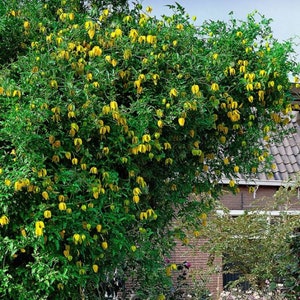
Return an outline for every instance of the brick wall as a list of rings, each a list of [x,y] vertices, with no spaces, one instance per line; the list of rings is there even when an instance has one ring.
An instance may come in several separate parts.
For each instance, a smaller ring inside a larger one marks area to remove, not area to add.
[[[265,206],[267,203],[272,201],[272,197],[278,189],[278,187],[270,186],[264,186],[258,187],[255,193],[249,193],[249,186],[240,186],[240,192],[234,196],[232,193],[225,191],[221,199],[221,203],[226,207],[231,210],[245,210],[250,209],[254,207]],[[296,210],[300,210],[300,200],[296,197],[291,200],[291,209]]]
[[[201,252],[197,246],[200,246],[206,241],[202,239],[195,240],[189,244],[196,247],[191,247],[184,245],[180,242],[178,242],[174,252],[171,259],[172,263],[180,264],[184,262],[189,262],[191,266],[188,272],[188,277],[187,282],[189,286],[195,289],[208,288],[213,295],[216,300],[217,296],[222,290],[223,285],[221,269],[221,259],[216,257],[211,265],[210,263],[211,259],[207,253]],[[211,273],[211,275],[208,275],[208,268]]]

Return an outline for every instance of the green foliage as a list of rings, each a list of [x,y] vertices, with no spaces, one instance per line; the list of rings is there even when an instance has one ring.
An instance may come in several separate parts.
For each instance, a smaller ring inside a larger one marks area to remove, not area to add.
[[[150,16],[150,7],[144,11],[138,6],[128,13],[95,7],[91,10],[83,8],[81,2],[75,0],[58,2],[36,1],[13,2],[5,7],[5,14],[1,22],[1,30],[4,34],[0,48],[12,47],[9,54],[1,52],[1,61],[6,63],[0,77],[1,124],[0,225],[0,256],[3,263],[2,275],[11,281],[1,280],[1,295],[8,299],[12,297],[67,299],[76,299],[94,291],[99,294],[108,275],[116,270],[136,283],[137,292],[146,297],[154,298],[169,289],[171,279],[162,260],[169,254],[178,238],[187,244],[186,233],[179,227],[173,226],[175,219],[183,219],[193,229],[202,228],[203,220],[198,217],[210,211],[220,191],[218,182],[222,176],[233,178],[237,172],[255,175],[260,165],[268,165],[270,160],[259,139],[272,140],[277,129],[288,122],[290,106],[288,72],[295,72],[295,64],[290,58],[291,44],[278,42],[272,38],[268,20],[252,15],[244,22],[208,22],[197,28],[180,7],[172,15],[158,19]],[[202,195],[200,199],[188,198],[191,192]],[[237,187],[232,179],[230,183],[233,192]]]
[[[226,266],[223,271],[232,274],[239,274],[239,279],[231,283],[234,287],[235,286],[248,281],[252,290],[273,292],[278,288],[277,284],[284,285],[281,289],[285,299],[295,299],[299,297],[299,247],[298,243],[299,237],[298,233],[300,225],[299,215],[289,214],[288,209],[293,210],[292,200],[296,199],[299,183],[299,179],[289,186],[280,188],[271,201],[264,199],[257,200],[257,206],[240,216],[232,217],[226,209],[223,210],[224,214],[212,216],[212,218],[203,232],[209,239],[203,248],[213,257],[222,256],[222,265]],[[270,211],[281,211],[280,216],[272,216]]]

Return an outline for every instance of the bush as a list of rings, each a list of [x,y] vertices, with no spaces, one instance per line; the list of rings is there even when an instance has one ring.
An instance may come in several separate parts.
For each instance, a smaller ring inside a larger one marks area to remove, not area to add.
[[[198,29],[179,5],[172,15],[158,19],[150,16],[151,8],[144,10],[138,5],[128,12],[117,12],[101,7],[83,8],[79,1],[58,1],[55,10],[50,1],[25,1],[18,5],[14,2],[5,6],[6,14],[1,20],[2,46],[11,45],[10,58],[1,52],[0,60],[8,62],[2,68],[0,79],[1,121],[0,201],[1,219],[0,255],[3,267],[0,288],[3,297],[38,299],[77,299],[91,293],[103,295],[103,284],[117,272],[137,283],[138,292],[145,298],[163,294],[169,289],[171,278],[166,274],[163,260],[170,252],[177,238],[188,244],[185,232],[171,223],[180,217],[192,228],[199,230],[205,223],[205,216],[214,205],[214,200],[219,194],[218,180],[224,175],[231,179],[238,172],[254,174],[260,165],[269,165],[270,159],[258,139],[272,140],[271,133],[286,124],[291,110],[288,73],[295,71],[295,64],[290,58],[291,42],[280,43],[272,37],[268,19],[251,14],[245,22],[206,22]],[[202,195],[201,200],[188,198],[191,192]],[[237,188],[233,178],[229,183],[233,192]],[[8,31],[10,27],[12,33],[10,41]]]

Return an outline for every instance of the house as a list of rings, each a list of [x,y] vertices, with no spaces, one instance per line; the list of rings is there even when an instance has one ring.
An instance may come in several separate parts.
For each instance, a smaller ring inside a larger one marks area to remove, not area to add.
[[[221,203],[230,210],[231,215],[239,215],[252,208],[258,203],[257,199],[268,198],[270,199],[278,189],[286,184],[288,180],[292,180],[295,175],[300,173],[300,106],[299,89],[291,89],[295,99],[293,106],[293,117],[289,125],[294,129],[294,133],[287,135],[280,144],[275,144],[270,146],[269,150],[274,159],[275,167],[272,174],[260,173],[257,178],[250,181],[240,176],[237,180],[240,192],[234,195],[230,193],[225,193],[221,199]],[[208,254],[195,251],[190,249],[185,246],[178,244],[173,254],[172,260],[179,264],[183,261],[188,261],[191,265],[191,270],[202,270],[206,268],[210,258]],[[203,279],[203,285],[207,284],[207,286],[213,295],[218,295],[223,289],[229,279],[223,276],[222,270],[216,270],[216,274],[207,278],[197,278],[199,285]],[[298,196],[293,201],[291,208],[291,213],[300,214],[300,186],[298,189]],[[218,257],[215,261],[216,265],[220,265],[222,259]],[[225,179],[221,183],[225,188],[229,181]],[[271,214],[276,215],[281,211],[272,211]],[[253,189],[249,194],[249,187]],[[205,242],[200,240],[199,243]]]

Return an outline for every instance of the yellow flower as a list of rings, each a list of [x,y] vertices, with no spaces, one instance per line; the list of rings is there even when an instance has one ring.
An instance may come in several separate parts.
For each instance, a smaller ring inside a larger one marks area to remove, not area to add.
[[[183,30],[184,27],[183,24],[179,23],[181,24],[177,24],[176,27],[176,29],[181,30]]]
[[[265,70],[260,70],[259,73],[260,76],[265,76],[267,74]]]
[[[141,212],[140,215],[140,220],[143,220],[148,218],[148,216],[146,212]]]
[[[70,152],[66,152],[65,155],[65,156],[67,159],[71,159],[71,153]]]
[[[76,246],[77,243],[78,245],[78,241],[80,243],[81,242],[81,238],[80,234],[74,234],[73,236],[73,240]]]
[[[217,83],[213,83],[211,86],[211,90],[214,91],[218,91],[219,89],[219,85]]]
[[[56,89],[58,86],[57,81],[56,80],[52,80],[51,79],[50,84],[51,87]]]
[[[134,195],[133,198],[133,202],[137,204],[138,202],[139,204],[140,199],[141,198],[137,195]]]
[[[130,249],[131,249],[132,252],[135,252],[137,249],[138,248],[134,245],[132,245]]]
[[[171,149],[171,144],[169,142],[165,142],[164,145],[164,149],[167,150],[167,149]]]
[[[172,88],[169,93],[170,97],[177,97],[178,95],[178,91],[174,88]]]
[[[248,91],[252,91],[253,89],[253,84],[252,83],[248,83],[246,86],[246,90]]]
[[[214,53],[212,56],[213,59],[216,60],[218,59],[219,54],[218,53]]]
[[[256,82],[254,85],[255,89],[261,89],[261,83],[260,82]]]
[[[246,71],[246,66],[245,65],[241,65],[239,71],[240,69],[240,73],[245,73]]]
[[[101,247],[105,250],[108,248],[108,243],[105,241],[101,243]]]
[[[26,20],[23,24],[25,30],[28,31],[30,28],[30,23],[27,21]]]
[[[43,191],[42,193],[42,197],[46,200],[50,199],[49,198],[49,195],[47,191]]]
[[[234,187],[236,183],[235,182],[235,181],[231,179],[229,182],[229,186],[232,187]]]
[[[87,169],[87,165],[84,163],[82,164],[80,165],[82,166],[80,166],[82,170],[86,170]]]
[[[192,94],[197,94],[199,91],[199,86],[196,84],[191,87]]]
[[[73,158],[72,160],[72,164],[75,165],[79,164],[78,163],[78,159],[77,158]]]
[[[65,196],[63,195],[59,195],[58,198],[59,202],[64,202],[65,200]]]
[[[117,110],[118,108],[118,103],[115,101],[111,101],[110,104],[110,109],[113,110]]]
[[[90,170],[90,173],[95,174],[99,173],[98,172],[98,169],[96,167],[92,167]]]
[[[59,210],[62,211],[66,210],[66,203],[64,202],[60,202],[58,206]]]
[[[126,15],[123,19],[123,22],[128,23],[132,20],[132,17],[128,15],[127,17]]]
[[[120,28],[116,28],[118,29],[115,29],[114,34],[115,32],[115,37],[119,37],[122,36],[122,30]]]
[[[227,115],[231,120],[232,122],[236,122],[240,120],[240,112],[236,109],[232,111],[229,111],[227,114]]]
[[[123,58],[126,60],[128,60],[132,55],[132,53],[130,49],[125,49],[123,54]],[[122,77],[121,74],[120,76]]]
[[[155,44],[156,42],[156,36],[151,35],[147,35],[146,38],[146,42],[149,44]]]
[[[102,153],[106,155],[109,153],[109,147],[105,147],[102,149]]]
[[[68,17],[70,21],[73,21],[75,17],[74,13],[72,12],[68,14]]]
[[[92,50],[95,57],[96,56],[101,56],[102,53],[102,49],[98,46],[94,46]]]
[[[42,236],[43,234],[43,230],[45,227],[44,222],[42,221],[37,221],[35,224],[35,232],[36,236]]]
[[[239,166],[234,166],[234,172],[237,173],[239,172]]]
[[[167,158],[165,161],[166,166],[167,165],[171,165],[173,163],[173,159],[171,158]]]
[[[193,233],[195,237],[199,237],[200,235],[200,231],[196,230],[193,232]]]
[[[99,268],[97,264],[93,264],[92,268],[94,272],[94,273],[98,273],[98,270]]]
[[[233,67],[229,67],[229,74],[233,76],[234,74],[235,76],[235,69]]]
[[[158,127],[161,128],[165,125],[164,124],[162,120],[158,120],[157,123]]]
[[[7,216],[6,215],[2,215],[0,219],[0,224],[1,226],[6,225],[9,223],[9,220]]]
[[[12,96],[14,97],[18,96],[20,99],[21,95],[21,91],[19,90],[14,90]]]
[[[163,51],[166,51],[167,50],[169,46],[165,44],[165,45],[162,46]]]
[[[264,99],[265,91],[264,90],[260,90],[258,91],[259,101],[263,101]]]
[[[51,218],[52,215],[50,210],[45,210],[44,213],[44,217],[47,218]]]
[[[151,13],[153,9],[152,8],[151,6],[147,6],[146,8],[146,12],[149,13]]]
[[[74,140],[74,144],[75,146],[79,146],[82,145],[82,139],[80,138],[75,138]]]
[[[141,194],[142,193],[140,189],[141,188],[135,187],[133,190],[133,195],[137,195],[137,196]]]
[[[226,156],[223,160],[224,164],[227,165],[229,164],[229,160]]]
[[[116,59],[112,59],[111,62],[111,64],[114,68],[117,64],[117,60]]]
[[[142,136],[142,142],[149,143],[151,139],[151,136],[148,134],[146,134]]]
[[[182,117],[178,119],[178,121],[179,125],[183,127],[185,123],[185,118],[182,118]]]
[[[129,37],[133,40],[131,41],[135,41],[139,35],[136,29],[131,29],[129,33]]]
[[[106,16],[110,15],[109,14],[109,9],[104,9],[103,11],[103,15]]]
[[[100,224],[99,223],[96,227],[97,232],[100,233],[102,229],[102,225]]]
[[[154,84],[157,85],[157,83],[160,77],[158,74],[153,74],[152,77]]]
[[[93,77],[92,73],[88,73],[86,76],[86,78],[89,82],[90,81],[94,78]]]

